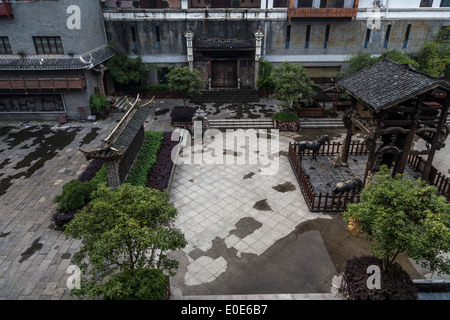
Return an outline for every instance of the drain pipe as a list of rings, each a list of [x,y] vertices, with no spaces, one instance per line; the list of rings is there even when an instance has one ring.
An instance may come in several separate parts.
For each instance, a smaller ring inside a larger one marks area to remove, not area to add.
[[[267,33],[267,24],[268,23],[264,22],[264,38],[263,53],[262,55],[265,56],[266,54],[266,49]]]

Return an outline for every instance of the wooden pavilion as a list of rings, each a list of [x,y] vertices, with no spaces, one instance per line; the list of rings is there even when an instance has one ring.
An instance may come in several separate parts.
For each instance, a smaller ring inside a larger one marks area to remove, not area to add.
[[[352,135],[359,131],[365,134],[364,141],[369,151],[369,155],[365,171],[364,182],[384,164],[391,168],[392,175],[404,172],[415,136],[425,139],[428,147],[426,152],[428,156],[422,172],[422,180],[428,180],[435,152],[445,146],[445,140],[449,133],[449,128],[446,123],[448,111],[450,104],[450,83],[418,71],[410,65],[397,63],[388,58],[337,82],[337,85],[351,96],[352,103],[344,118],[344,122],[347,129],[346,139],[337,163],[346,167]]]

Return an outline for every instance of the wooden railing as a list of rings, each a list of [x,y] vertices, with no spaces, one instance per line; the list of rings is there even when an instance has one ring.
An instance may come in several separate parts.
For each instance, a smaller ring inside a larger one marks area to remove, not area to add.
[[[82,90],[86,89],[86,81],[84,75],[79,77],[50,78],[10,78],[8,77],[0,79],[0,89],[5,90],[49,90],[66,89],[68,90],[73,89]]]
[[[341,195],[337,195],[328,193],[316,193],[311,183],[308,175],[302,166],[298,156],[298,151],[295,144],[289,143],[288,159],[295,174],[300,187],[310,211],[314,211],[325,212],[329,211],[334,212],[346,210],[349,203],[356,203],[361,201],[360,193],[346,193]],[[319,150],[319,155],[333,155],[339,153],[342,146],[342,143],[332,143],[323,145]],[[368,151],[363,142],[352,142],[350,146],[349,154],[354,155],[366,155]],[[305,150],[300,154],[304,155],[308,155],[312,153],[310,150]]]
[[[357,203],[362,200],[359,193],[347,193],[340,195],[336,195],[328,193],[316,193],[307,173],[304,169],[298,156],[299,153],[295,144],[289,142],[288,158],[310,211],[325,212],[332,212],[345,211],[349,203]],[[437,187],[440,194],[444,196],[450,201],[450,179],[445,176],[432,166],[430,172],[428,180],[431,184]],[[334,142],[329,144],[324,144],[319,150],[318,155],[325,155],[332,156],[339,153],[343,144]],[[426,161],[420,156],[416,154],[408,156],[408,164],[416,171],[423,172]],[[358,141],[350,143],[349,155],[367,155],[368,151],[364,143]],[[312,154],[312,150],[305,150],[300,153],[303,156]]]
[[[450,179],[440,172],[432,165],[429,173],[428,182],[433,185],[437,187],[440,194],[446,197],[449,202],[450,200]],[[422,173],[424,169],[426,162],[419,154],[413,154],[408,156],[408,163],[414,170]]]

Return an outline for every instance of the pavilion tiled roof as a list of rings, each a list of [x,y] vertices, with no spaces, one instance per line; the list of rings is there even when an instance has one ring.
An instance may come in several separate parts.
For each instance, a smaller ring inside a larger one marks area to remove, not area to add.
[[[116,54],[115,50],[108,46],[106,45],[84,53],[80,55],[29,55],[21,56],[17,54],[15,55],[0,55],[0,70],[23,71],[35,71],[58,70],[77,70],[88,69],[105,61]]]
[[[356,73],[338,81],[338,85],[347,91],[353,96],[375,110],[379,110],[391,107],[403,101],[435,88],[440,88],[450,92],[450,84],[440,78],[433,77],[424,73],[418,71],[408,64],[401,64],[386,58],[386,59],[364,69]]]
[[[119,159],[126,153],[137,133],[143,124],[150,110],[153,99],[145,103],[141,107],[140,103],[140,99],[138,98],[139,101],[135,101],[134,105],[132,106],[117,125],[111,132],[109,136],[102,141],[105,145],[97,149],[89,151],[80,150],[85,156],[89,160],[94,158],[107,160],[110,159]]]

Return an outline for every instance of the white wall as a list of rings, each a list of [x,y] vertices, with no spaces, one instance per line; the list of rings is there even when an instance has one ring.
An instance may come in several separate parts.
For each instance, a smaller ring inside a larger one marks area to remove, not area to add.
[[[420,6],[421,0],[382,0],[382,1],[386,7],[386,4],[388,9],[394,9],[405,8],[409,9],[416,8],[420,8]],[[367,8],[373,5],[374,4],[374,0],[360,0],[359,3],[359,8]],[[442,0],[434,0],[432,6],[434,8],[439,8],[440,6],[440,1]]]

